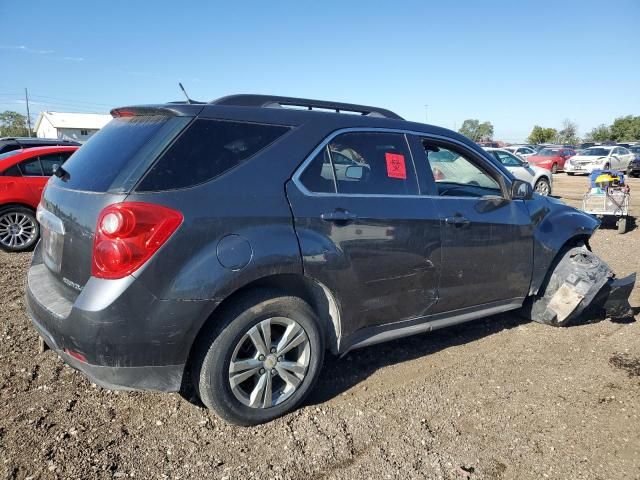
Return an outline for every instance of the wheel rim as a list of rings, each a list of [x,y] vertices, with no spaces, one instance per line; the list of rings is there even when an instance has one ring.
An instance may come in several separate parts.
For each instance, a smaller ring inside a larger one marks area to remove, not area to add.
[[[311,353],[310,341],[306,332],[296,321],[283,317],[274,317],[263,320],[245,333],[233,351],[229,367],[229,383],[234,396],[244,405],[254,408],[269,408],[284,402],[296,392],[306,377]]]
[[[536,185],[535,189],[538,193],[542,195],[547,196],[550,192],[549,184],[545,181],[544,180],[540,180]]]
[[[26,214],[18,212],[10,212],[0,216],[0,244],[6,247],[15,248],[27,247],[35,240],[37,233],[37,226],[35,220],[30,216]]]

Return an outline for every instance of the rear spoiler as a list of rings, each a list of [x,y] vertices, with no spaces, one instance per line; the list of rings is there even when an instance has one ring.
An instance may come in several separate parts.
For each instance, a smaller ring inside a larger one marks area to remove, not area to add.
[[[110,113],[113,118],[117,118],[137,116],[196,116],[204,108],[204,104],[196,104],[174,103],[176,104],[152,105],[132,106],[120,107],[112,109]]]

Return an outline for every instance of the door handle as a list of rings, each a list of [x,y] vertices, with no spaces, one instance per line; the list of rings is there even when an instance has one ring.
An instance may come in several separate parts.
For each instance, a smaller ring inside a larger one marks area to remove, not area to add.
[[[459,228],[466,227],[471,223],[467,218],[461,215],[455,215],[452,217],[447,217],[444,219],[446,224],[448,225],[452,225]]]
[[[356,220],[358,216],[354,214],[345,210],[334,210],[336,211],[321,214],[321,219],[325,221],[331,222],[346,223]]]

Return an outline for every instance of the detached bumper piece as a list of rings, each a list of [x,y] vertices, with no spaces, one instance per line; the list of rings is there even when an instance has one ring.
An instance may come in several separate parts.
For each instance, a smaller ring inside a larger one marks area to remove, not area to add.
[[[524,314],[532,320],[549,325],[563,327],[574,323],[582,316],[590,319],[594,317],[618,319],[629,318],[633,313],[628,300],[635,283],[637,275],[633,274],[621,279],[616,279],[615,275],[608,265],[585,247],[577,247],[569,250],[557,261],[547,282],[536,296],[529,301],[524,309]]]

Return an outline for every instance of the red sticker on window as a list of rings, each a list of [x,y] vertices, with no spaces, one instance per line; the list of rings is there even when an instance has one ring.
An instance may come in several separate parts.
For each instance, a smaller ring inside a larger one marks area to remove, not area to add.
[[[387,176],[390,178],[402,179],[406,179],[406,168],[404,155],[391,153],[386,152],[385,155],[387,170]]]

